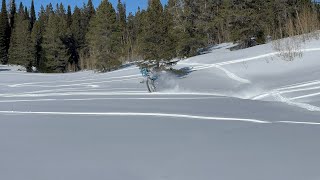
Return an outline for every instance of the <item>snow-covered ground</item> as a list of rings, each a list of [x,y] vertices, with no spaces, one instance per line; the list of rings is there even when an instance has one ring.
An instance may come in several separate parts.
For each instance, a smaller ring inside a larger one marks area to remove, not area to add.
[[[176,68],[191,68],[192,72],[183,78],[170,78],[159,93],[149,94],[144,84],[140,84],[141,78],[138,68],[133,66],[109,73],[97,74],[90,71],[66,74],[30,74],[18,71],[13,67],[0,66],[0,179],[9,180],[76,180],[99,179],[126,180],[307,180],[320,180],[320,146],[319,142],[320,132],[320,41],[310,41],[303,48],[303,58],[288,62],[278,59],[269,44],[232,52],[227,49],[231,44],[222,44],[210,53],[179,62]]]

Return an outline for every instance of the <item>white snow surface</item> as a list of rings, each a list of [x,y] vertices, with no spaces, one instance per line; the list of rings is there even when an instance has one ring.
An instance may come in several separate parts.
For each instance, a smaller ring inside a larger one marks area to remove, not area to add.
[[[180,61],[174,68],[191,68],[191,73],[184,77],[164,76],[159,86],[160,92],[149,94],[144,84],[139,83],[142,79],[138,67],[132,66],[108,73],[95,73],[88,71],[65,74],[46,74],[19,72],[17,67],[0,66],[0,180],[77,180],[100,179],[125,180],[300,180],[320,180],[320,142],[320,40],[312,40],[303,46],[303,57],[289,63],[277,57],[270,44],[263,45],[236,51],[228,51],[232,44],[227,43],[214,47],[210,53]]]

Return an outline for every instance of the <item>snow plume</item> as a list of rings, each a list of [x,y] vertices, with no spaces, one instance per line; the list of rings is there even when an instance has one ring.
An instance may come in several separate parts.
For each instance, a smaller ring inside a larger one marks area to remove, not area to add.
[[[243,87],[243,89],[239,89],[236,91],[233,92],[235,93],[231,95],[231,96],[243,99],[253,99],[253,98],[262,94],[266,91],[265,90],[263,87],[260,87],[257,85],[253,86],[251,86]]]
[[[181,89],[180,88],[178,81],[179,78],[174,74],[170,72],[163,71],[159,73],[159,76],[156,82],[156,86],[159,92],[180,92]]]

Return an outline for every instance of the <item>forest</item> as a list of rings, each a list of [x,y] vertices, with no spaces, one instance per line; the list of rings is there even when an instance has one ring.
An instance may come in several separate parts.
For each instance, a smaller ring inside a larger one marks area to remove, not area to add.
[[[137,12],[127,12],[125,4],[120,0],[115,8],[109,0],[103,0],[98,7],[94,7],[92,0],[89,1],[81,7],[64,6],[64,4],[49,4],[41,7],[40,11],[36,12],[33,0],[30,7],[21,3],[17,6],[16,1],[12,0],[7,4],[6,0],[2,0],[2,5],[0,17],[0,59],[2,64],[19,65],[24,66],[28,72],[59,73],[73,72],[83,70],[96,70],[100,72],[104,72],[117,69],[125,63],[141,60],[150,61],[166,61],[176,58],[184,58],[197,55],[201,49],[225,42],[234,42],[240,44],[242,49],[253,45],[249,42],[254,38],[257,44],[262,44],[272,40],[308,33],[319,30],[320,8],[318,3],[308,0],[169,0],[167,4],[161,4],[160,0],[149,0],[147,9],[138,8]]]

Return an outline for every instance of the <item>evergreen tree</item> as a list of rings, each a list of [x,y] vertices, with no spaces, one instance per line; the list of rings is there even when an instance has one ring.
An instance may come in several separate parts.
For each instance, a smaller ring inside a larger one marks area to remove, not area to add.
[[[25,11],[24,9],[25,15],[24,14],[25,18],[29,20],[30,23],[30,17],[29,12],[27,7],[25,7]]]
[[[9,21],[10,30],[9,37],[9,44],[10,46],[10,42],[12,34],[14,27],[15,21],[14,23],[16,16],[15,18],[16,14],[16,7],[15,0],[10,0],[10,6]]]
[[[0,16],[0,59],[2,64],[7,64],[8,60],[8,51],[10,40],[10,28],[8,18],[8,13],[6,7],[6,1],[4,0],[2,0],[2,6]]]
[[[233,4],[234,13],[233,14],[231,24],[231,28],[233,29],[232,36],[232,40],[235,41],[239,40],[247,43],[250,38],[254,37],[258,38],[260,43],[264,41],[262,37],[264,36],[263,26],[264,24],[263,19],[261,19],[261,14],[265,14],[260,11],[259,13],[259,8],[266,9],[262,6],[268,3],[263,0],[258,0],[254,2],[250,2],[246,1],[242,3],[237,3]],[[247,45],[245,46],[249,46],[251,45]]]
[[[48,22],[49,18],[49,17],[53,12],[54,14],[53,6],[50,2],[46,7],[45,11],[45,15],[46,23]]]
[[[30,21],[31,29],[33,28],[34,24],[36,21],[36,14],[34,4],[34,0],[32,0],[31,7],[31,12],[29,13],[31,13],[30,17]]]
[[[95,14],[96,13],[95,10],[92,0],[88,0],[87,7],[88,19],[90,20]]]
[[[66,19],[67,25],[67,29],[64,39],[63,37],[63,41],[67,48],[69,56],[69,60],[68,69],[70,71],[77,71],[80,69],[79,64],[79,58],[78,45],[71,27],[72,25],[72,15],[71,8],[69,5],[68,7]],[[81,18],[81,17],[82,16],[78,17]]]
[[[126,12],[126,8],[125,4],[122,4],[121,0],[118,0],[117,10],[118,12],[117,16],[119,27],[119,28],[121,35],[121,55],[124,56],[125,56],[126,51],[127,47],[127,21]]]
[[[72,34],[75,39],[77,45],[77,49],[81,49],[85,47],[85,40],[86,30],[84,26],[83,26],[84,24],[81,9],[80,9],[76,6],[74,10],[74,12],[72,16],[72,20],[71,29]]]
[[[231,2],[230,0],[226,0],[224,1],[219,3],[215,3],[214,7],[215,11],[213,19],[208,23],[209,25],[209,29],[207,32],[207,37],[209,37],[209,41],[213,42],[215,44],[219,44],[225,42],[230,42],[231,40],[230,29],[231,15],[233,12],[231,8]]]
[[[45,57],[44,63],[48,72],[66,72],[67,65],[69,58],[67,51],[67,49],[62,40],[65,36],[65,31],[67,28],[67,24],[64,18],[60,17],[56,14],[52,12],[49,16],[48,22],[45,28],[45,30],[43,38],[43,43],[44,59]]]
[[[83,27],[87,28],[86,29],[87,32],[90,29],[88,28],[91,20],[95,15],[96,12],[92,2],[92,0],[88,0],[88,2],[85,6],[84,4],[82,15],[83,13]]]
[[[23,13],[24,14],[19,13],[17,16],[14,27],[15,27],[12,34],[10,47],[9,50],[9,63],[11,64],[15,64],[24,66],[27,70],[29,73],[32,69],[32,67],[34,60],[34,51],[32,43],[31,36],[29,29],[30,29],[30,24],[29,19],[25,18],[25,14]]]
[[[121,64],[119,60],[119,47],[121,40],[121,35],[117,21],[117,15],[111,3],[107,0],[103,0],[97,10],[96,14],[92,20],[91,19],[89,31],[87,35],[87,40],[89,45],[90,51],[91,59],[95,68],[101,71],[109,71],[118,68]]]
[[[19,9],[18,13],[20,14],[24,14],[25,13],[25,9],[23,4],[21,1],[19,5]]]
[[[165,14],[160,0],[150,0],[149,5],[147,11],[144,16],[143,22],[142,33],[140,34],[140,38],[141,54],[145,60],[153,61],[157,61],[158,63],[162,60],[168,60],[172,58],[167,54],[167,48],[169,37],[169,33],[166,24]]]
[[[31,36],[33,45],[32,46],[34,49],[34,65],[37,69],[37,70],[41,72],[45,72],[45,69],[43,61],[43,53],[42,46],[43,34],[43,30],[41,27],[41,23],[38,21],[36,21],[32,30]]]
[[[58,4],[57,2],[56,7],[56,13],[59,18],[64,18],[62,19],[67,20],[66,11],[63,4],[62,3]]]
[[[72,16],[71,7],[72,6],[68,5],[67,14],[67,25],[69,29],[72,23]]]
[[[11,0],[10,7],[9,22],[11,29],[12,31],[14,27],[14,21],[17,9],[16,10],[16,5],[15,0]]]
[[[177,42],[178,40],[176,35],[173,29],[174,26],[173,17],[169,10],[168,6],[165,6],[164,13],[164,28],[166,36],[165,35],[164,41],[165,39],[163,50],[162,48],[163,54],[163,59],[168,60],[170,60],[176,57],[177,57]]]
[[[35,22],[34,27],[31,34],[34,51],[35,51],[34,56],[35,56],[34,58],[35,60],[34,65],[40,73],[41,72],[46,72],[46,69],[44,61],[44,53],[42,45],[43,39],[43,34],[45,29],[45,25],[47,22],[47,17],[45,10],[43,6],[41,6],[40,10],[39,17],[38,21]]]
[[[128,17],[127,28],[128,42],[127,46],[128,58],[131,60],[135,58],[134,56],[137,56],[136,47],[138,32],[139,26],[138,28],[137,22],[138,18],[131,13],[129,13]],[[135,15],[139,15],[139,13],[138,13]]]
[[[184,30],[178,33],[179,37],[179,41],[178,45],[179,55],[182,57],[187,57],[196,55],[198,49],[205,46],[204,38],[205,39],[202,29],[198,26],[200,11],[200,7],[199,2],[198,4],[196,0],[185,0],[184,4],[183,5],[183,18],[182,22],[184,29]]]

